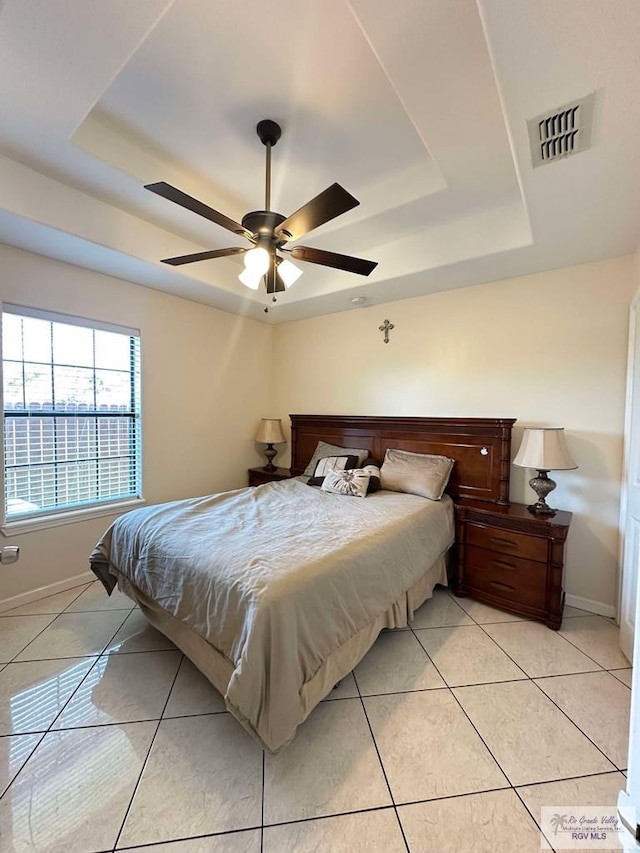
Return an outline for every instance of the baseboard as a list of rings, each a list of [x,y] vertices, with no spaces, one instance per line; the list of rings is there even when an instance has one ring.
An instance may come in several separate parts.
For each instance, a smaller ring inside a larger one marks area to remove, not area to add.
[[[570,606],[603,616],[616,619],[616,611],[613,605],[609,605],[578,596],[566,594],[565,599],[565,603]]]
[[[95,574],[89,570],[84,573],[20,594],[11,597],[0,601],[0,612],[2,612],[31,603],[41,598],[49,596],[66,591],[80,585],[96,580]]]

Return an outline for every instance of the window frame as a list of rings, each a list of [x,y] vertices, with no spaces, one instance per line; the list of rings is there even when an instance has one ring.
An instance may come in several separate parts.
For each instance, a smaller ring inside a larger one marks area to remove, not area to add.
[[[14,303],[0,303],[0,321],[5,313],[94,330],[138,337],[138,386],[137,429],[138,439],[135,450],[139,489],[139,495],[100,500],[89,504],[73,504],[18,517],[7,518],[6,507],[6,480],[4,436],[5,432],[4,393],[4,350],[2,336],[2,322],[0,322],[0,398],[3,412],[3,428],[0,432],[0,457],[2,461],[2,488],[0,492],[0,533],[9,536],[107,516],[113,516],[145,504],[142,458],[143,428],[142,409],[142,335],[140,330],[107,322],[19,305]]]

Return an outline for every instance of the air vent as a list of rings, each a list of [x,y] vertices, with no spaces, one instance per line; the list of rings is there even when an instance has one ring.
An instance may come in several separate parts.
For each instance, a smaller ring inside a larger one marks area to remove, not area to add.
[[[532,162],[535,167],[587,150],[591,145],[591,136],[595,97],[595,92],[583,98],[527,121],[532,157]]]

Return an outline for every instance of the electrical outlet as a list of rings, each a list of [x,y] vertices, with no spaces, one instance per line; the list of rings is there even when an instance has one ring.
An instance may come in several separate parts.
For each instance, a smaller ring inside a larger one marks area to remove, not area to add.
[[[14,563],[18,561],[19,557],[20,550],[18,546],[4,546],[0,551],[0,564],[6,565]]]

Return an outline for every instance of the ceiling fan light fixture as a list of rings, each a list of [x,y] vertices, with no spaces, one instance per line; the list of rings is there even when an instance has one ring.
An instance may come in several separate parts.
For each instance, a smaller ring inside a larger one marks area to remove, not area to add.
[[[294,264],[284,258],[278,266],[278,272],[286,287],[289,288],[295,283],[302,274],[303,271]]]
[[[270,263],[270,256],[268,251],[262,247],[256,247],[246,252],[244,256],[245,270],[249,271],[259,277],[267,273]]]
[[[250,289],[258,290],[263,276],[267,294],[272,295],[292,286],[302,273],[295,265],[280,258],[279,251],[286,251],[294,259],[367,277],[377,266],[376,262],[328,251],[297,245],[290,249],[282,249],[285,243],[297,240],[315,229],[358,206],[360,202],[339,184],[335,182],[287,217],[271,208],[271,149],[280,139],[281,129],[277,122],[267,119],[259,122],[256,128],[259,139],[266,148],[265,191],[264,210],[248,211],[239,223],[179,189],[163,181],[145,185],[145,189],[182,207],[237,235],[241,235],[254,245],[248,250],[237,246],[163,259],[163,263],[176,266],[233,255],[244,254],[245,269],[239,276],[240,281]]]
[[[254,271],[255,270],[246,267],[243,272],[239,274],[238,278],[245,286],[253,290],[258,290],[262,277],[262,273]]]

